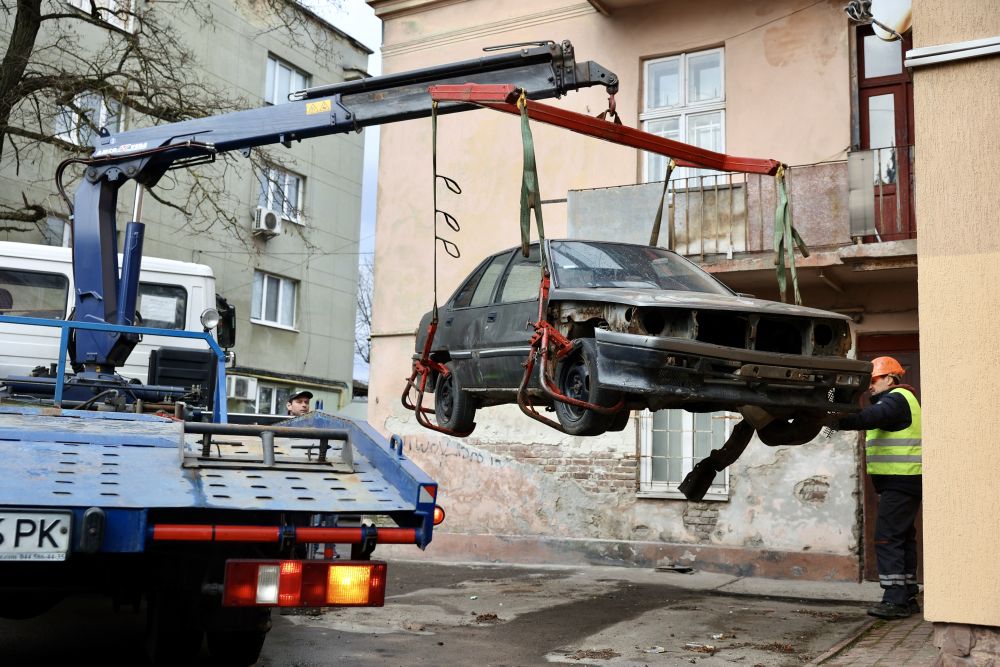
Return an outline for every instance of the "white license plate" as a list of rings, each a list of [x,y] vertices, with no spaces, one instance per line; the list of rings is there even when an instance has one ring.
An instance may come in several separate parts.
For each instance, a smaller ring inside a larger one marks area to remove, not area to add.
[[[46,560],[61,561],[66,559],[70,544],[72,514],[67,512],[29,511],[0,511],[0,561],[25,560]]]

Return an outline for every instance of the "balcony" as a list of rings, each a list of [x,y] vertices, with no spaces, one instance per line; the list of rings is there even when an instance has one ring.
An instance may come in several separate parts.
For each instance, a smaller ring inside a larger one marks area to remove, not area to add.
[[[797,166],[786,169],[786,185],[792,221],[812,253],[809,258],[796,257],[802,279],[837,284],[836,277],[851,283],[850,273],[881,268],[916,270],[916,229],[913,208],[913,146],[902,146],[869,151],[852,151],[846,161]],[[658,242],[696,261],[738,289],[756,291],[772,289],[774,265],[774,219],[778,188],[772,176],[708,173],[670,180]],[[568,194],[568,230],[571,237],[647,243],[664,183],[573,191]]]

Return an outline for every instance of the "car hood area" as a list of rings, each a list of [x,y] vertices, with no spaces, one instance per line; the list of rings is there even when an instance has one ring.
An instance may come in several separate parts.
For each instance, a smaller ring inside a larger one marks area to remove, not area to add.
[[[820,317],[829,319],[850,320],[847,315],[813,308],[737,295],[719,294],[674,290],[664,290],[644,288],[574,288],[570,289],[552,288],[550,295],[550,303],[554,301],[584,301],[639,306],[702,308],[795,317]]]

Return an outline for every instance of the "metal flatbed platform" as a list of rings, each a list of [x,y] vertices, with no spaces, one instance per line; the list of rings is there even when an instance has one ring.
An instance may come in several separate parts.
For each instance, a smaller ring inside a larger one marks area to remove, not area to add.
[[[291,426],[346,429],[350,438],[345,442],[332,442],[327,463],[317,463],[315,444],[303,439],[276,440],[274,466],[263,465],[259,438],[226,435],[213,437],[212,456],[201,459],[203,436],[184,433],[184,423],[147,415],[4,407],[0,409],[0,458],[6,471],[0,486],[0,506],[48,508],[84,508],[93,506],[110,509],[194,508],[293,511],[316,513],[378,514],[416,510],[422,484],[434,482],[402,455],[401,447],[377,434],[369,425],[318,413],[287,422]],[[340,456],[344,447],[351,446],[353,472],[346,470]],[[216,451],[224,455],[214,460]]]

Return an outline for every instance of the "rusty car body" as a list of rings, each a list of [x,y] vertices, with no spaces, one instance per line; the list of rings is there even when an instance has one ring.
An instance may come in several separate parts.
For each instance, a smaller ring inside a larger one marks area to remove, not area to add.
[[[700,267],[674,252],[662,248],[614,242],[571,240],[545,240],[552,284],[545,312],[547,321],[574,344],[573,352],[557,359],[552,354],[546,371],[561,394],[601,406],[620,404],[625,408],[611,416],[551,399],[533,376],[528,386],[533,402],[553,408],[564,430],[575,435],[593,435],[625,427],[631,409],[681,408],[695,412],[737,410],[761,426],[771,421],[819,427],[820,419],[829,412],[854,412],[870,380],[870,363],[847,357],[852,346],[851,319],[843,314],[758,299],[735,293]],[[437,424],[459,431],[471,431],[477,409],[516,401],[539,310],[540,248],[536,242],[526,258],[517,247],[490,256],[474,270],[439,311],[439,325],[430,354],[451,372],[437,375],[434,386]],[[417,332],[416,351],[422,351],[431,314],[426,313]]]

